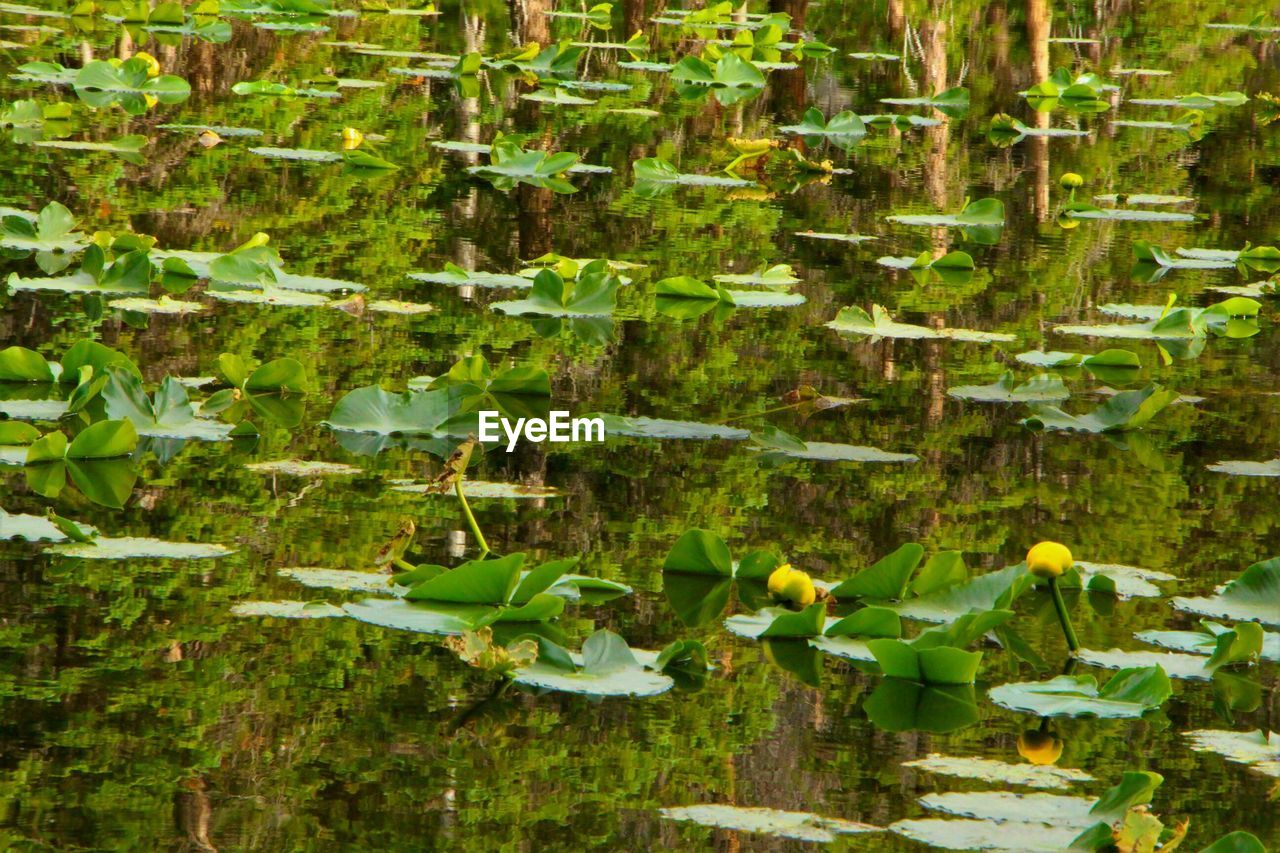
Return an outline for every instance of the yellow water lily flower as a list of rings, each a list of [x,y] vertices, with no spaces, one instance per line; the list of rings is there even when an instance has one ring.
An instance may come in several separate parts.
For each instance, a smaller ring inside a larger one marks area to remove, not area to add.
[[[771,574],[768,581],[769,591],[775,598],[804,607],[813,604],[817,597],[817,591],[808,573],[793,568],[788,564],[783,564]]]
[[[1060,739],[1048,733],[1034,730],[1029,730],[1020,735],[1017,741],[1018,753],[1031,764],[1038,766],[1049,766],[1055,764],[1060,758],[1063,752],[1064,744]]]
[[[158,77],[161,72],[161,68],[157,59],[149,53],[144,51],[140,51],[134,54],[133,58],[143,60],[147,66],[147,76],[150,78]]]
[[[780,144],[779,140],[765,138],[759,139],[750,139],[730,137],[726,140],[735,150],[742,154],[762,154],[774,148],[778,148]]]
[[[1070,551],[1067,547],[1059,543],[1050,541],[1043,541],[1032,547],[1027,554],[1026,561],[1029,571],[1036,576],[1044,579],[1057,578],[1073,566],[1074,561]]]
[[[363,142],[365,138],[361,131],[351,127],[344,127],[342,134],[342,147],[346,150],[353,150],[359,147]]]
[[[211,148],[219,144],[223,141],[221,136],[214,131],[206,129],[199,134],[198,141],[204,148]]]
[[[767,581],[767,586],[768,590],[771,595],[779,595],[786,578],[793,569],[789,563],[783,563],[771,573]]]
[[[1061,187],[1065,189],[1073,189],[1083,186],[1085,180],[1079,173],[1068,172],[1061,175],[1059,182]]]

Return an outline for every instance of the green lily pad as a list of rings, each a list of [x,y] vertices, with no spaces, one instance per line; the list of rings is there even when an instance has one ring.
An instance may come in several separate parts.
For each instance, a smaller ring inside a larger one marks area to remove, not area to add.
[[[295,581],[306,587],[332,589],[344,591],[385,592],[389,593],[394,590],[391,576],[382,572],[353,571],[319,568],[282,568],[277,573],[281,576]]]
[[[304,478],[338,476],[352,476],[363,472],[361,468],[340,463],[292,459],[286,459],[246,464],[245,469],[253,471],[277,475]]]
[[[131,559],[179,560],[219,558],[232,554],[234,550],[218,544],[171,542],[148,537],[121,537],[117,538],[99,537],[90,542],[72,542],[50,546],[48,552],[71,558],[120,560]]]
[[[605,419],[605,436],[615,435],[641,438],[706,440],[710,439],[743,440],[751,435],[747,430],[720,425],[658,418],[634,417],[609,414],[588,415]]]
[[[1033,414],[1022,422],[1033,430],[1059,430],[1092,433],[1116,432],[1141,428],[1179,396],[1176,392],[1153,383],[1144,389],[1122,392],[1113,396],[1093,411],[1079,416],[1070,414],[1054,406],[1042,404],[1032,406]]]
[[[1007,372],[993,384],[978,386],[959,386],[948,389],[948,395],[956,398],[981,402],[1053,402],[1067,400],[1070,396],[1070,392],[1060,377],[1052,374],[1040,374],[1022,383],[1018,383],[1012,372]]]
[[[944,328],[938,329],[894,321],[883,306],[874,304],[870,315],[857,305],[840,309],[835,319],[825,325],[839,332],[868,336],[874,339],[887,338],[916,339],[947,339],[972,342],[1004,342],[1016,340],[1014,335],[955,328]]]
[[[815,843],[833,843],[840,836],[884,831],[880,827],[851,821],[821,817],[815,814],[756,807],[747,807],[723,804],[708,804],[660,809],[660,814],[668,819],[696,823],[707,826]]]
[[[344,618],[348,615],[344,609],[326,602],[282,601],[246,601],[234,605],[231,609],[232,615],[251,617],[263,617],[297,619]]]
[[[1243,460],[1228,460],[1206,466],[1209,470],[1234,476],[1271,477],[1280,477],[1280,458],[1262,462]]]
[[[1280,556],[1250,566],[1238,577],[1219,588],[1214,595],[1202,597],[1175,597],[1172,603],[1175,608],[1188,612],[1237,621],[1255,621],[1274,626],[1280,626]]]
[[[445,605],[437,603],[407,601],[393,598],[371,598],[343,605],[343,609],[347,615],[360,621],[386,628],[436,635],[457,635],[474,629],[483,618],[492,612],[494,608],[481,605]]]
[[[1105,651],[1082,648],[1077,653],[1077,659],[1086,664],[1107,669],[1122,669],[1132,667],[1145,667],[1160,666],[1172,679],[1211,680],[1215,669],[1208,666],[1208,659],[1202,656],[1169,652],[1141,651],[1128,651],[1117,649]]]
[[[665,692],[675,685],[673,679],[655,668],[659,653],[645,650],[631,650],[620,636],[601,629],[588,637],[580,654],[568,653],[567,667],[551,662],[543,654],[533,665],[516,670],[514,682],[532,688],[602,697],[621,696],[651,696]]]
[[[903,601],[884,605],[905,617],[929,622],[942,623],[951,622],[973,611],[988,611],[1008,608],[1031,582],[1024,564],[1019,564],[938,587],[908,598]],[[835,594],[839,597],[839,586]]]
[[[1200,621],[1205,631],[1177,631],[1149,630],[1136,633],[1135,638],[1141,641],[1173,650],[1202,655],[1212,655],[1217,651],[1221,635],[1233,630],[1228,626],[1207,620]],[[1261,657],[1266,660],[1280,662],[1280,633],[1263,631]]]
[[[957,757],[932,753],[925,758],[904,762],[901,766],[941,775],[980,780],[1005,785],[1049,789],[1064,789],[1075,783],[1093,781],[1094,777],[1081,770],[1051,766],[1041,766],[1011,763],[979,757]]]
[[[989,696],[996,704],[1011,710],[1047,717],[1058,716],[1116,718],[1136,718],[1161,706],[1172,692],[1168,675],[1158,666],[1122,669],[1100,688],[1092,676],[1061,676],[1042,682],[1027,682],[1004,684],[989,690]]]
[[[465,494],[468,500],[499,499],[541,499],[559,497],[563,494],[560,490],[552,487],[512,483],[493,482],[467,479],[464,485]],[[391,487],[393,491],[427,495],[439,494],[432,483],[417,483],[410,481],[395,481]],[[450,500],[454,499],[451,491],[442,495]]]
[[[1247,765],[1250,769],[1267,776],[1280,778],[1280,734],[1256,730],[1249,732],[1237,732],[1217,730],[1196,730],[1185,733],[1190,743],[1190,748],[1196,751],[1218,753],[1229,761]]]
[[[0,508],[0,541],[20,539],[30,542],[42,541],[62,542],[68,539],[67,535],[47,517],[21,513],[11,514]],[[80,528],[91,534],[95,528],[81,524]]]
[[[637,184],[642,185],[646,184],[657,185],[667,184],[674,185],[729,188],[755,186],[753,181],[717,175],[706,175],[681,173],[674,165],[660,158],[645,158],[634,162],[633,167]]]
[[[991,820],[926,818],[901,820],[889,825],[888,830],[904,837],[939,849],[960,850],[997,850],[1058,853],[1068,848],[1079,833],[1077,826],[1057,827],[1038,822],[999,822]]]

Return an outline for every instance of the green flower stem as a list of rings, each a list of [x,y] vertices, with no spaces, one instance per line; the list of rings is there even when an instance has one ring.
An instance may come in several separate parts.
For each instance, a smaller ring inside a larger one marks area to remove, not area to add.
[[[1074,653],[1079,650],[1080,646],[1059,586],[1056,577],[1048,580],[1049,585],[1057,614],[1062,627],[1069,650]]]
[[[461,476],[455,483],[455,491],[470,528],[481,549],[481,557],[486,556],[491,551],[477,523],[463,491]]]
[[[405,572],[410,572],[415,571],[417,567],[409,563],[402,559],[398,558],[393,561],[393,565]]]

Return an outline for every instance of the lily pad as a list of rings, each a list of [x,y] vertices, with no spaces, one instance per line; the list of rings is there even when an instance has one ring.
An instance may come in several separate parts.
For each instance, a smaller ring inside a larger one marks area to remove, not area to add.
[[[884,831],[879,827],[851,821],[821,817],[815,814],[756,807],[747,807],[723,804],[709,804],[660,809],[660,814],[671,820],[692,822],[707,826],[815,843],[833,843],[839,836]]]
[[[415,602],[394,598],[371,598],[343,605],[342,609],[349,617],[381,627],[434,635],[457,635],[475,629],[479,621],[487,614],[492,612],[493,608],[482,605],[446,605],[438,603]]]
[[[958,386],[947,390],[948,395],[956,398],[981,402],[1050,402],[1066,400],[1070,397],[1070,392],[1060,377],[1050,374],[1040,374],[1024,382],[1019,384],[1012,372],[1006,372],[997,382],[982,386]]]
[[[345,618],[348,614],[341,608],[327,602],[319,601],[306,602],[302,601],[245,601],[231,607],[231,613],[236,616],[299,619]]]
[[[1250,566],[1238,577],[1219,588],[1214,595],[1203,597],[1175,597],[1172,603],[1175,608],[1188,612],[1237,621],[1255,621],[1274,626],[1280,626],[1280,556]]]
[[[1267,776],[1280,778],[1280,734],[1258,730],[1247,732],[1237,732],[1217,730],[1196,730],[1185,733],[1193,750],[1204,752],[1216,752],[1232,762],[1248,765],[1250,769]]]
[[[280,576],[296,581],[306,587],[332,589],[344,591],[391,592],[393,588],[391,576],[383,572],[353,571],[319,568],[284,568],[277,571]]]
[[[1057,853],[1070,847],[1080,830],[1075,826],[1057,827],[1038,822],[1016,821],[999,822],[994,820],[925,818],[896,821],[888,827],[890,831],[915,841],[941,849],[958,850],[998,850]]]
[[[1042,766],[1009,763],[980,757],[956,757],[932,753],[925,758],[904,762],[901,766],[941,775],[980,780],[1004,785],[1051,789],[1064,789],[1075,783],[1093,781],[1094,777],[1081,770],[1057,767],[1052,765]]]
[[[1173,692],[1168,675],[1158,666],[1122,669],[1100,688],[1092,676],[1061,676],[1042,682],[1025,682],[1005,684],[989,689],[989,695],[996,704],[1012,710],[1044,717],[1062,716],[1075,717],[1136,718],[1161,706]]]
[[[468,500],[499,499],[542,499],[562,496],[562,491],[552,487],[500,482],[494,482],[466,479],[465,484],[465,493]],[[392,484],[392,491],[426,495],[437,494],[432,483],[416,483],[412,481],[397,481]],[[452,493],[448,493],[444,496],[452,500]]]
[[[234,550],[218,544],[171,542],[148,537],[122,537],[118,538],[98,537],[91,542],[72,542],[50,546],[46,551],[70,558],[122,560],[127,559],[184,560],[218,558],[233,554]]]
[[[245,466],[247,470],[278,475],[303,478],[338,476],[351,476],[363,472],[360,468],[340,463],[306,460],[287,459],[252,463]]]
[[[1016,340],[1014,335],[955,328],[933,328],[894,321],[883,306],[874,304],[870,315],[860,307],[852,306],[840,309],[835,319],[825,325],[839,332],[868,336],[874,339],[887,338],[916,339],[946,339],[973,342],[1004,342]]]
[[[1280,477],[1280,458],[1262,462],[1243,460],[1228,460],[1206,466],[1210,471],[1236,476],[1269,477]]]
[[[615,435],[641,438],[706,440],[711,439],[734,440],[743,440],[751,436],[750,432],[739,428],[713,424],[657,418],[623,416],[610,414],[588,415],[588,417],[600,417],[604,419],[606,437]]]

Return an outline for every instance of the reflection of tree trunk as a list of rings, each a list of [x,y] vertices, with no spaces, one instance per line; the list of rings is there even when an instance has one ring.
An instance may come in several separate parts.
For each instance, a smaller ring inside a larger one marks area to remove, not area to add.
[[[1047,0],[1027,0],[1027,35],[1031,51],[1031,71],[1033,79],[1027,81],[1027,85],[1033,85],[1049,77],[1049,50],[1050,14]],[[1031,147],[1030,153],[1034,174],[1034,211],[1037,221],[1043,222],[1049,216],[1049,179],[1050,167],[1048,149],[1049,140],[1045,137],[1034,137],[1028,141]],[[1035,111],[1034,118],[1036,127],[1049,127],[1050,113]]]
[[[1050,29],[1050,18],[1048,0],[1027,0],[1027,32],[1031,55],[1031,70],[1034,78],[1026,82],[1028,87],[1049,77],[1049,48],[1048,41]]]
[[[509,0],[513,28],[520,43],[536,42],[540,44],[550,43],[549,20],[545,13],[552,8],[550,0]]]
[[[806,76],[803,67],[787,71],[775,72],[770,76],[771,100],[771,108],[780,116],[788,120],[798,120],[808,102],[806,95]],[[790,16],[793,29],[798,31],[804,29],[808,0],[769,0],[769,13],[784,13]]]
[[[988,7],[987,22],[991,43],[991,55],[992,75],[995,82],[995,95],[999,103],[1006,102],[1013,94],[1013,72],[1010,60],[1008,22],[1008,10],[1003,2],[993,3]]]
[[[627,37],[644,30],[646,22],[646,10],[647,4],[646,0],[625,0],[623,13],[624,25],[623,35]]]
[[[905,4],[904,0],[888,0],[887,15],[889,33],[895,42],[902,38],[905,27]]]
[[[809,0],[769,0],[769,13],[785,13],[791,17],[792,29],[797,30],[804,30],[807,10]]]
[[[553,248],[550,216],[554,195],[551,190],[524,185],[517,188],[519,248],[521,259],[530,260],[551,252]]]
[[[949,119],[942,113],[935,111],[934,116],[942,119],[942,124],[926,129],[926,140],[929,147],[923,166],[925,188],[930,201],[939,209],[946,209],[947,165],[947,152],[949,140]],[[946,23],[937,17],[932,17],[922,25],[920,32],[924,67],[923,90],[928,96],[947,88]],[[945,249],[949,234],[935,234],[935,244],[941,242],[940,248]]]
[[[187,836],[182,848],[215,853],[217,849],[209,840],[209,831],[212,809],[204,782],[201,778],[196,777],[183,782],[175,800],[175,815],[178,826]]]

